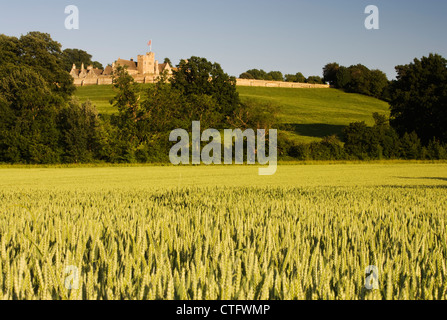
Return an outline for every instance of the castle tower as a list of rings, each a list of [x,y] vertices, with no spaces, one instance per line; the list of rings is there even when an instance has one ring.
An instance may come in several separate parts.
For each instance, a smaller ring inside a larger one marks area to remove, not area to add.
[[[157,75],[158,77],[159,73],[159,65],[158,60],[155,60],[155,64],[154,69],[155,75]]]
[[[147,55],[139,55],[138,58],[138,73],[143,75],[144,74],[154,74],[155,72],[155,55],[153,52],[149,52],[145,54]]]

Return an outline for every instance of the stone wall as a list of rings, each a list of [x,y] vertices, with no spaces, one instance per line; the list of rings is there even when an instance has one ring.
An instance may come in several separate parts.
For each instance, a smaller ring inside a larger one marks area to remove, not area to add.
[[[237,86],[264,87],[294,88],[330,88],[330,86],[325,84],[318,84],[296,83],[291,82],[269,81],[259,80],[241,79],[237,79]],[[101,76],[97,78],[74,79],[75,86],[79,86],[100,85],[112,84],[112,76]],[[154,76],[134,76],[135,81],[138,83],[154,83]]]
[[[330,85],[324,84],[319,84],[297,83],[292,82],[270,81],[261,80],[241,79],[237,79],[237,86],[263,87],[269,87],[292,88],[330,88]]]
[[[93,78],[88,78],[78,79],[74,79],[74,85],[77,86],[84,86],[99,85],[103,85],[112,84],[112,77],[106,76],[99,76],[101,77]]]

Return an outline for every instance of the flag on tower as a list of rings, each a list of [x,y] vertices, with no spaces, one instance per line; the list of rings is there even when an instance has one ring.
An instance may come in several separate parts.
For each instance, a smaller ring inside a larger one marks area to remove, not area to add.
[[[152,44],[152,40],[149,40],[148,45],[150,49],[150,53],[152,51],[151,48]]]

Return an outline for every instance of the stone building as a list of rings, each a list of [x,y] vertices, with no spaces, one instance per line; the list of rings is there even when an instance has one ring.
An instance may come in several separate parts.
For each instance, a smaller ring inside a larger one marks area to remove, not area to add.
[[[83,63],[80,70],[74,64],[70,73],[74,79],[74,84],[78,86],[101,84],[112,84],[112,72],[119,66],[126,66],[129,74],[134,77],[135,81],[139,83],[152,83],[157,82],[161,74],[165,72],[168,78],[172,75],[173,68],[167,63],[160,64],[155,58],[155,54],[153,52],[149,52],[144,55],[139,55],[136,62],[132,57],[130,60],[126,60],[119,58],[113,64],[108,66],[103,70],[89,66],[88,66],[86,70]]]

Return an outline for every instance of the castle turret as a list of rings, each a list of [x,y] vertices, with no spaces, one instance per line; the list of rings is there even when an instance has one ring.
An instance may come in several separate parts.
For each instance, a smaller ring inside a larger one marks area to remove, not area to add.
[[[159,64],[157,59],[155,62],[154,70],[155,68],[154,72],[155,70],[155,75],[159,75]]]

